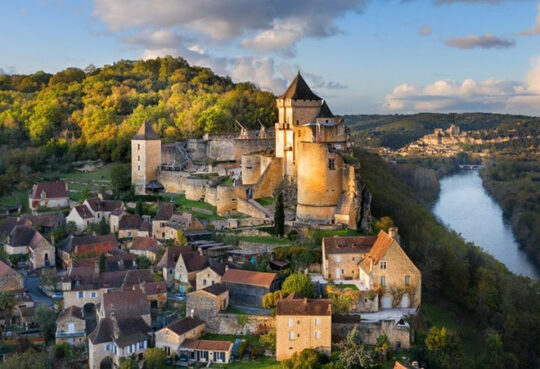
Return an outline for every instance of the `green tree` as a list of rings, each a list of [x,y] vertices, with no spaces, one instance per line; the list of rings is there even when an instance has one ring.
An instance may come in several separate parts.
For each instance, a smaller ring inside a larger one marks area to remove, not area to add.
[[[145,368],[148,369],[161,369],[165,367],[167,359],[167,356],[164,350],[159,348],[148,348],[144,354]]]
[[[319,352],[313,349],[305,349],[299,353],[294,353],[291,358],[282,362],[282,367],[285,369],[315,369],[319,367],[321,362],[322,356]]]
[[[246,325],[248,321],[248,316],[245,314],[239,314],[237,318],[237,322],[240,329],[243,329]]]
[[[175,243],[179,246],[183,246],[187,245],[187,239],[182,229],[178,229],[177,232],[176,242]]]
[[[425,340],[425,344],[428,350],[430,362],[433,366],[443,368],[454,368],[459,361],[460,356],[459,353],[459,343],[456,335],[449,331],[444,327],[439,328],[434,326],[430,330]]]
[[[35,312],[36,320],[46,340],[53,338],[56,330],[56,312],[45,305],[39,305]]]
[[[274,224],[275,232],[279,237],[283,237],[285,229],[284,226],[285,219],[283,193],[279,192],[277,196],[274,215]]]
[[[8,318],[10,317],[16,305],[16,302],[14,298],[10,293],[6,292],[0,292],[0,313],[4,318],[7,324],[8,323],[12,320]]]
[[[259,341],[265,347],[273,352],[275,352],[276,348],[276,330],[274,329],[269,330],[267,333],[260,336]]]
[[[377,353],[381,361],[386,361],[387,354],[390,347],[390,342],[387,335],[383,332],[377,339],[375,347],[375,353]]]
[[[131,186],[131,170],[129,165],[123,164],[116,164],[111,172],[111,183],[116,193],[117,192],[121,192],[129,190]]]
[[[282,285],[282,290],[284,294],[288,295],[294,293],[298,293],[307,298],[311,298],[313,295],[313,289],[310,278],[307,274],[299,272],[290,275],[286,278]]]
[[[89,189],[88,186],[85,186],[82,190],[80,194],[80,200],[83,201],[91,197],[91,194]]]
[[[47,365],[47,353],[38,351],[32,348],[31,348],[21,353],[17,353],[13,355],[8,357],[6,361],[0,365],[0,368],[5,369],[46,369]]]
[[[365,347],[361,340],[357,327],[354,327],[348,334],[344,340],[337,344],[339,354],[338,355],[339,361],[345,369],[364,368],[370,368],[374,366],[373,354]]]
[[[120,357],[120,362],[119,369],[139,369],[139,366],[137,360],[133,357],[122,357],[121,359]]]
[[[99,271],[101,272],[105,272],[106,270],[106,255],[102,252],[99,257]]]
[[[136,261],[137,269],[148,269],[150,268],[152,264],[150,260],[147,257],[142,255],[138,255],[136,258]]]

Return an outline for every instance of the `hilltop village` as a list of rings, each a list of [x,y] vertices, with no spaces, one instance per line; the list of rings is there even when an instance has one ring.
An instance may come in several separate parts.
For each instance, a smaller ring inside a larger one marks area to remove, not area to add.
[[[408,321],[420,311],[422,275],[401,247],[398,228],[392,225],[375,231],[370,212],[371,196],[362,180],[361,167],[350,151],[349,133],[342,118],[333,114],[327,103],[313,92],[299,73],[284,94],[277,97],[278,123],[251,132],[239,121],[240,134],[212,136],[164,144],[149,121],[144,122],[131,141],[131,181],[138,201],[125,202],[100,191],[77,203],[69,198],[69,185],[62,181],[35,184],[27,197],[31,214],[18,214],[15,209],[0,222],[0,233],[7,258],[0,265],[3,314],[0,321],[4,343],[15,345],[23,338],[31,345],[71,346],[76,354],[66,366],[96,369],[126,367],[124,362],[141,363],[161,357],[169,366],[211,366],[267,358],[286,363],[311,350],[329,356],[353,331],[365,345],[376,346],[382,341],[395,350],[410,348],[415,335]],[[46,306],[50,316],[48,338],[42,306]],[[416,363],[395,363],[396,368],[418,367]],[[55,239],[59,228],[65,229],[65,237]]]

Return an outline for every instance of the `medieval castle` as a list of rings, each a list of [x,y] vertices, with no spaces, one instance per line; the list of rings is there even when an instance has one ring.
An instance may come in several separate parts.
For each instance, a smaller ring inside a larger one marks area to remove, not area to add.
[[[285,92],[276,99],[279,117],[272,133],[263,126],[257,132],[250,132],[237,122],[242,131],[236,136],[227,135],[211,136],[206,135],[201,139],[191,139],[163,146],[159,137],[148,122],[144,123],[132,140],[132,182],[138,195],[162,190],[171,193],[184,193],[187,199],[206,202],[216,206],[219,215],[228,215],[237,212],[258,218],[271,218],[274,213],[254,200],[273,196],[278,187],[292,189],[295,195],[296,212],[294,221],[299,224],[328,225],[355,229],[369,217],[362,205],[365,201],[357,179],[357,168],[349,162],[349,133],[342,118],[333,114],[326,103],[312,91],[299,73]]]

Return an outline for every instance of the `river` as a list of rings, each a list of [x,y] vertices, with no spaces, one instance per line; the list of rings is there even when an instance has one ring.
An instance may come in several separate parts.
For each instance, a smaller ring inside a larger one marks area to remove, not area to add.
[[[510,226],[503,218],[502,207],[487,193],[482,184],[482,180],[477,171],[460,171],[454,174],[445,177],[440,181],[441,191],[438,199],[433,209],[434,214],[447,226],[463,236],[465,240],[472,242],[481,247],[487,252],[503,263],[513,272],[536,279],[540,279],[540,272],[536,266],[519,247]]]

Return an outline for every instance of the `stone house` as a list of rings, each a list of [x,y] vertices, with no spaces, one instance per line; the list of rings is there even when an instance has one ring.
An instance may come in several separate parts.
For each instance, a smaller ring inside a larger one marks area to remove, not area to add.
[[[119,227],[120,219],[124,213],[124,209],[119,208],[112,211],[109,216],[109,223],[110,231],[111,233],[115,233],[119,231]]]
[[[56,326],[55,343],[60,344],[66,342],[71,345],[81,345],[86,343],[86,322],[83,316],[83,314],[81,307],[71,306],[61,312],[56,320]]]
[[[144,256],[153,262],[156,260],[158,252],[162,249],[162,245],[156,239],[149,237],[142,237],[136,236],[134,239],[129,248],[129,252],[139,256]]]
[[[227,265],[223,263],[219,263],[211,265],[196,273],[196,290],[202,289],[207,287],[221,282],[222,277],[228,269]]]
[[[48,234],[55,228],[65,224],[65,219],[63,213],[49,213],[47,214],[23,215],[16,217],[7,217],[0,225],[0,237],[8,236],[15,227],[19,225],[25,225],[33,227],[35,229],[39,229],[42,234]]]
[[[109,235],[95,236],[75,236],[71,235],[59,244],[57,249],[58,251],[58,256],[61,261],[64,268],[68,268],[71,264],[73,257],[77,257],[81,259],[86,258],[90,258],[98,256],[102,253],[109,253],[117,248],[117,241],[114,235],[110,234]]]
[[[163,278],[169,287],[173,285],[175,281],[175,270],[180,254],[184,252],[189,252],[191,248],[185,247],[176,247],[172,246],[170,247],[166,247],[165,251],[160,260],[154,267],[157,271],[162,273]]]
[[[275,273],[258,272],[238,269],[228,269],[221,278],[221,282],[229,291],[230,304],[234,304],[252,306],[262,307],[262,299],[266,293],[275,291],[278,286],[278,281],[277,274]]]
[[[23,290],[23,277],[8,265],[4,262],[0,260],[0,291],[7,292],[14,292]]]
[[[134,316],[141,317],[150,327],[151,323],[151,305],[142,289],[136,287],[128,290],[111,291],[103,294],[103,299],[98,312],[98,319],[117,317]]]
[[[119,221],[118,232],[118,236],[120,239],[124,238],[145,237],[149,237],[149,227],[147,223],[137,214],[125,214],[121,216]]]
[[[309,299],[303,298],[293,293],[286,298],[278,301],[276,311],[276,359],[279,361],[288,359],[295,353],[299,353],[305,349],[309,348],[314,349],[329,356],[331,352],[332,322],[332,308],[331,301],[327,299]]]
[[[227,288],[221,283],[217,283],[202,289],[201,289],[188,293],[186,297],[186,311],[198,318],[202,319],[203,321],[207,321],[216,316],[219,312],[227,309],[229,300],[229,293]]]
[[[5,246],[5,250],[9,255],[20,254],[28,254],[32,268],[37,269],[45,267],[55,267],[56,254],[55,249],[43,235],[29,226],[25,225],[14,226],[12,231],[9,235]]]
[[[181,252],[175,267],[175,279],[179,284],[191,287],[195,287],[197,273],[209,266],[207,258],[201,255],[195,251]]]
[[[66,208],[69,204],[69,200],[67,184],[64,182],[59,181],[57,182],[50,182],[38,183],[33,186],[29,194],[29,207],[31,210],[35,210],[40,207],[53,208]]]
[[[202,363],[229,363],[231,358],[233,343],[229,341],[211,340],[201,340],[185,339],[179,347],[180,354],[186,356],[188,360],[191,360]]]
[[[183,212],[184,213],[176,212],[174,203],[162,203],[157,213],[152,221],[152,237],[153,237],[159,240],[171,239],[176,240],[178,239],[178,230],[187,231],[204,230],[204,226],[202,224],[196,217],[189,213]]]
[[[380,231],[373,246],[367,255],[362,261],[359,266],[360,281],[371,289],[382,290],[382,296],[380,300],[381,309],[386,309],[395,307],[406,308],[416,308],[420,306],[421,302],[421,273],[398,243],[399,237],[397,228],[391,228],[388,233]]]
[[[77,231],[81,232],[88,228],[89,225],[95,223],[95,218],[93,214],[90,210],[86,205],[78,205],[73,207],[70,212],[66,218],[66,222],[69,223],[71,222],[75,224]]]
[[[163,308],[167,301],[167,287],[165,281],[158,281],[154,282],[145,282],[138,284],[134,285],[129,289],[134,290],[138,289],[144,294],[146,298],[150,303],[151,308],[154,309]]]
[[[108,222],[110,216],[113,211],[118,210],[122,210],[124,207],[124,203],[119,200],[103,200],[101,196],[98,197],[89,199],[86,199],[83,204],[90,210],[90,212],[94,215],[96,223],[100,222],[103,218]]]
[[[323,238],[322,245],[322,270],[324,278],[328,280],[336,280],[359,279],[359,270],[358,266],[368,253],[378,237],[335,237]]]
[[[164,349],[168,356],[173,357],[178,357],[180,346],[185,339],[197,339],[203,334],[206,328],[205,322],[191,316],[182,319],[174,322],[155,332],[155,347],[158,348]]]

